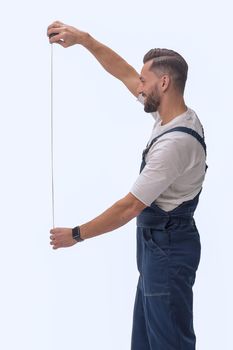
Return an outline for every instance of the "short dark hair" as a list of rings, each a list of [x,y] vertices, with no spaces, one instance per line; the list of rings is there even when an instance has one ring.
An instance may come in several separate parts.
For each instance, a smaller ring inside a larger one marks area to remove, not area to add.
[[[155,71],[159,71],[165,74],[169,74],[172,78],[177,89],[182,93],[184,92],[185,84],[187,79],[188,69],[188,65],[184,58],[178,53],[172,50],[166,49],[154,48],[156,49],[152,49],[146,53],[143,59],[144,64],[149,61],[153,60],[150,70]]]

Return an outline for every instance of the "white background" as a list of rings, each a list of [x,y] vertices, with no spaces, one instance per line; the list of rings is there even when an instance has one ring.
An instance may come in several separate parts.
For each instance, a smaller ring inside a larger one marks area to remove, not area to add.
[[[196,111],[204,126],[208,151],[208,172],[195,217],[202,243],[202,254],[194,289],[194,322],[198,350],[232,349],[232,219],[232,42],[232,10],[230,1],[130,1],[50,1],[7,1],[1,8],[1,135],[0,140],[1,168],[1,251],[0,348],[6,350],[72,350],[77,349],[130,350],[133,305],[138,275],[136,261],[135,219],[118,230],[92,239],[68,249],[53,251],[49,244],[49,231],[52,227],[51,204],[50,141],[50,47],[46,35],[47,26],[56,19],[89,32],[97,39],[114,49],[139,71],[142,66],[142,58],[149,49],[156,47],[172,48],[185,56],[190,68],[186,91],[186,104]],[[54,45],[54,90],[55,194],[55,226],[70,227],[90,221],[128,193],[138,175],[142,150],[148,141],[154,120],[119,81],[107,74],[89,52],[78,46],[67,49]]]

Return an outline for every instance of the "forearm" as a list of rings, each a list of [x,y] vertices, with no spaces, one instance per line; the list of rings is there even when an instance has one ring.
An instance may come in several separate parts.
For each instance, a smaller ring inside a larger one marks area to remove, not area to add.
[[[112,231],[124,225],[128,222],[135,217],[140,214],[140,212],[146,208],[146,205],[138,199],[130,192],[126,196],[118,201],[108,209],[100,215],[94,219],[82,225],[79,225],[80,229],[81,238],[85,239],[94,237],[104,233]],[[78,242],[72,237],[72,228],[55,228],[50,230],[51,235],[50,237],[51,241],[50,244],[53,245],[53,249],[68,247],[72,246]]]
[[[94,219],[80,226],[81,237],[85,239],[89,238],[112,231],[126,224],[140,213],[136,210],[130,206],[123,200],[119,200],[112,206],[105,211],[100,215]]]
[[[85,33],[83,37],[83,41],[82,44],[85,48],[91,52],[103,67],[105,70],[118,79],[123,81],[127,76],[138,75],[135,69],[130,65],[120,56],[110,48],[99,42],[95,39],[89,34]]]

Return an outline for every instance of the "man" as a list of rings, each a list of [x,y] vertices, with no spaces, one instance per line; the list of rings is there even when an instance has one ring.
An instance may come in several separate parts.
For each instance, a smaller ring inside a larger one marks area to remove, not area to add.
[[[183,96],[188,70],[188,65],[181,55],[171,50],[163,49],[152,49],[144,57],[142,70],[140,75],[128,63],[112,50],[96,40],[89,34],[57,21],[48,27],[47,33],[51,43],[56,43],[66,48],[75,44],[80,44],[90,51],[108,72],[123,82],[126,86],[144,105],[145,112],[151,113],[155,121],[150,139],[143,153],[140,173],[129,193],[100,215],[92,220],[74,228],[56,228],[51,230],[51,244],[54,249],[71,246],[81,241],[116,229],[137,216],[137,265],[140,272],[135,300],[131,344],[131,350],[194,350],[196,341],[193,325],[193,298],[192,289],[200,259],[201,246],[199,234],[193,217],[198,201],[207,168],[203,128],[195,112],[186,106]]]

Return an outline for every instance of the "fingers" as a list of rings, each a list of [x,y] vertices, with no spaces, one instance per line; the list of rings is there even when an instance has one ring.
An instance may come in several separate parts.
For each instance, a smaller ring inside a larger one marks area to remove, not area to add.
[[[50,236],[50,245],[52,245],[53,249],[55,249],[69,247],[77,243],[73,238],[72,235],[72,229],[70,228],[65,228],[58,227],[50,230],[51,235]]]
[[[55,233],[53,233],[50,237],[50,245],[51,245],[53,249],[58,249],[59,247],[58,243],[56,239]],[[49,232],[53,231],[57,231],[55,230],[52,230]]]
[[[63,23],[59,21],[54,21],[49,27],[48,25],[47,32],[47,36],[49,37],[50,41],[50,43],[57,43],[57,42],[61,44],[61,41],[65,40],[63,35],[60,35],[58,38],[57,34],[61,34],[65,31],[66,27],[65,27],[64,23]]]
[[[53,28],[49,30],[48,29],[47,36],[48,36],[50,40],[50,44],[51,43],[57,42],[62,40],[63,42],[65,38],[65,31],[66,27],[61,27],[59,28]]]
[[[52,234],[56,234],[54,233],[58,232],[58,228],[54,228],[50,230],[51,235]]]
[[[50,37],[50,40],[49,40],[51,44],[54,43],[60,42],[58,43],[60,43],[65,40],[65,33],[62,32],[61,34],[58,34],[52,37]]]
[[[67,27],[63,26],[58,27],[56,28],[57,27],[52,27],[52,28],[47,30],[47,35],[50,36],[52,34],[56,33],[60,33]]]
[[[70,26],[58,21],[56,21],[48,27],[47,31],[47,35],[51,44],[55,43],[60,45],[66,48],[73,45],[82,43],[82,39],[85,37],[85,33],[81,31],[74,27]]]
[[[63,23],[59,21],[56,21],[54,22],[50,25],[48,26],[48,30],[52,28],[58,28],[65,25],[63,24],[65,23]]]
[[[49,41],[52,45],[54,43],[59,44],[65,48],[67,48],[69,45],[70,44],[65,41],[67,37],[67,35],[63,30],[60,34],[58,33],[51,33],[49,36]],[[54,34],[53,35],[53,36],[50,35]],[[57,30],[56,28],[55,30]]]
[[[51,245],[53,249],[57,249],[62,248],[61,246],[59,247],[57,243],[51,242],[50,241],[50,245]]]

